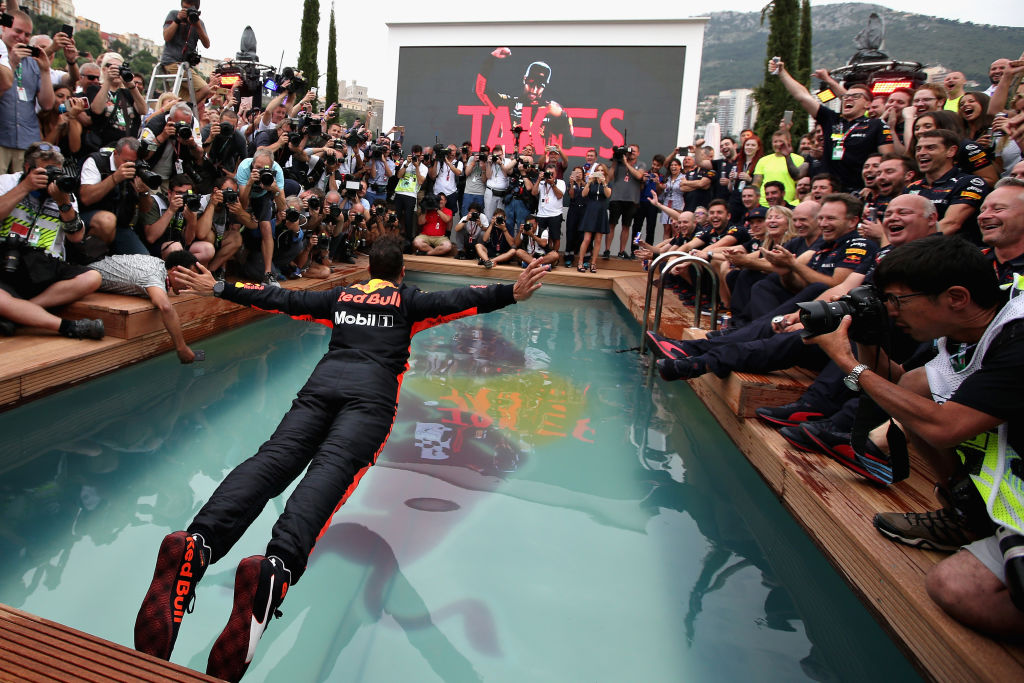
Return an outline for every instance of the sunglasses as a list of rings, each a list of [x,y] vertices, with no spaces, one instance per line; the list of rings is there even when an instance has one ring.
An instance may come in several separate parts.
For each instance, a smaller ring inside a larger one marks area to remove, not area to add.
[[[98,75],[83,75],[82,77],[86,79],[91,81],[95,80],[96,81],[100,80],[100,76]]]

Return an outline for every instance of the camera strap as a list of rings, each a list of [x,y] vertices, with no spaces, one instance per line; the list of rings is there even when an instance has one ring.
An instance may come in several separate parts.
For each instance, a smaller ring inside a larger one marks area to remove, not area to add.
[[[885,420],[890,420],[887,432],[887,441],[889,450],[888,477],[881,473],[878,466],[872,468],[873,474],[892,479],[887,483],[896,483],[909,477],[909,457],[906,436],[893,420],[877,404],[869,395],[863,394],[859,397],[854,424],[851,430],[851,446],[858,456],[865,457],[867,442],[871,430]],[[886,467],[880,463],[881,470]]]

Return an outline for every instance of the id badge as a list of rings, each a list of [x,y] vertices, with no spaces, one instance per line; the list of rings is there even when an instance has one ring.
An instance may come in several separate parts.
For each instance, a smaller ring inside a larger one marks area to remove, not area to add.
[[[844,136],[840,133],[833,133],[832,135],[833,147],[831,159],[834,161],[838,161],[842,160],[843,154],[843,148]]]
[[[122,128],[126,127],[126,123],[123,109],[118,108],[116,112],[116,125]]]
[[[24,102],[28,102],[32,100],[28,95],[26,88],[21,86],[17,86],[18,97],[19,101]]]
[[[182,161],[179,159],[174,162],[175,170],[176,174],[180,175],[184,174]]]

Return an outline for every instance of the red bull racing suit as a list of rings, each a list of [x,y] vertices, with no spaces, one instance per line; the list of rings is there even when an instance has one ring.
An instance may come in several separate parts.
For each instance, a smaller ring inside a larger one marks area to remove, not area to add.
[[[299,580],[314,545],[334,514],[353,492],[368,468],[374,464],[390,433],[396,413],[402,377],[407,369],[411,338],[420,331],[455,319],[499,309],[515,302],[512,285],[475,286],[428,293],[411,286],[376,279],[323,292],[295,291],[252,284],[217,286],[215,294],[226,300],[330,326],[334,328],[328,349],[268,442],[227,476],[189,526],[188,533],[201,533],[212,550],[211,563],[223,557],[260,513],[268,501],[277,496],[308,467],[275,525],[265,554],[279,556],[291,570],[293,583]]]

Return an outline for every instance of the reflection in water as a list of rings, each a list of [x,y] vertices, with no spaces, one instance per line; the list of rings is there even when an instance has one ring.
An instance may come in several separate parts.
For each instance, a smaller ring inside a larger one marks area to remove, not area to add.
[[[780,680],[910,676],[905,663],[685,388],[641,383],[636,356],[614,352],[634,344],[635,330],[608,299],[547,296],[497,315],[467,319],[417,336],[395,429],[381,459],[317,544],[301,589],[291,592],[283,608],[287,616],[267,633],[250,675],[255,680],[573,680],[704,680],[720,671]],[[182,368],[172,358],[157,359],[0,416],[0,431],[20,436],[0,449],[0,601],[130,645],[134,616],[149,576],[135,577],[126,563],[102,577],[103,621],[97,624],[95,596],[99,558],[119,557],[130,563],[155,548],[164,534],[189,520],[228,470],[250,455],[272,429],[326,346],[326,329],[276,319],[210,340],[205,367]],[[234,568],[227,560],[211,569],[199,590],[200,607],[179,640],[175,661],[201,668],[229,607]],[[242,544],[247,554],[261,545],[284,500],[274,500]],[[752,613],[753,623],[722,623]],[[739,655],[722,658],[722,646]]]

